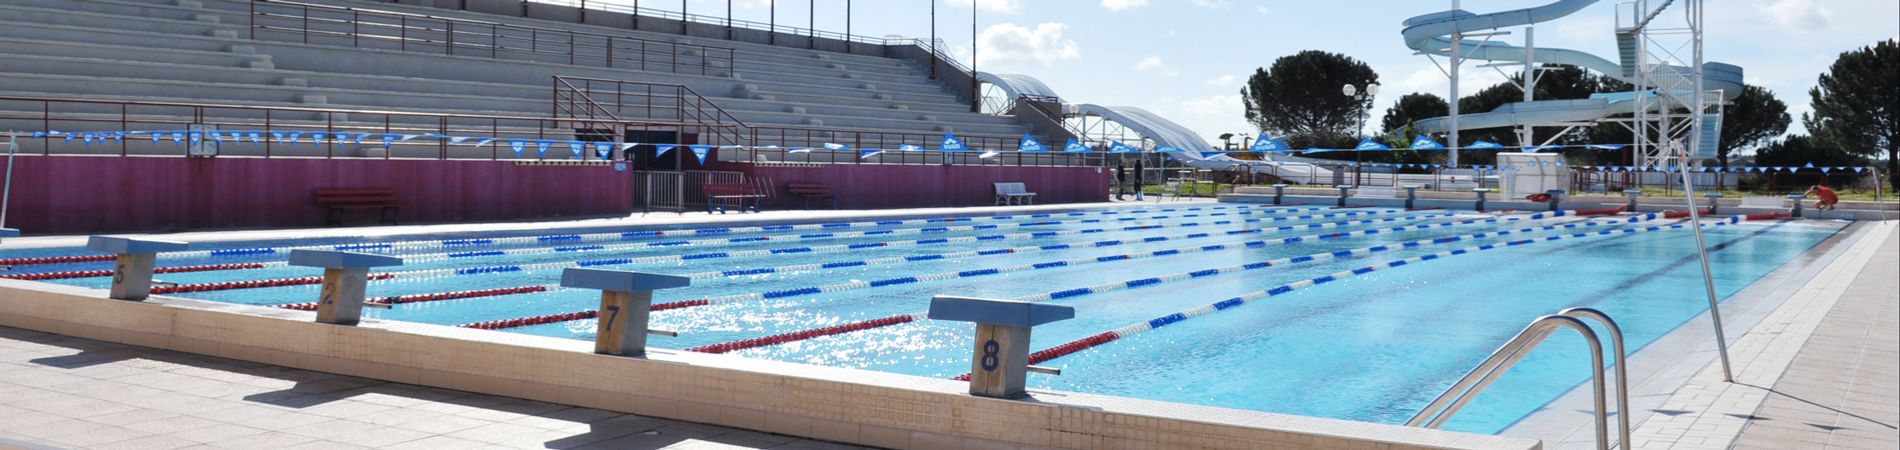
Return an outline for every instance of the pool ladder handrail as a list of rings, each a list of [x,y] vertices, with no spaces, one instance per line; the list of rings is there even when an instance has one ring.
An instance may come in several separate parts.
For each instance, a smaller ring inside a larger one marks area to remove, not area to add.
[[[1615,358],[1615,386],[1617,398],[1617,416],[1623,444],[1630,442],[1629,408],[1625,347],[1620,327],[1609,316],[1595,309],[1578,307],[1566,309],[1554,315],[1547,315],[1535,319],[1516,335],[1406,422],[1406,426],[1438,428],[1506,371],[1513,366],[1560,327],[1577,331],[1589,344],[1594,368],[1592,385],[1594,397],[1597,449],[1604,450],[1610,449],[1606,408],[1605,371],[1601,340],[1596,332],[1581,319],[1591,319],[1601,323],[1611,336]]]

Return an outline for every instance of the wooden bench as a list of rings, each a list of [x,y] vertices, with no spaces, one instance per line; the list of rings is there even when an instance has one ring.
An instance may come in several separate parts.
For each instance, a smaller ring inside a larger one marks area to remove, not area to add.
[[[761,212],[760,204],[766,196],[755,184],[747,183],[710,183],[701,185],[702,192],[706,196],[708,213],[712,213],[716,208],[719,213],[724,214],[726,201],[737,201],[741,212],[745,211],[749,202],[752,212]]]
[[[830,202],[830,209],[836,209],[836,202],[835,197],[826,185],[815,183],[788,183],[786,187],[789,194],[800,199],[804,209],[811,210],[811,201],[815,199],[819,202],[820,207],[824,207],[826,202]]]
[[[398,208],[395,204],[396,194],[393,189],[381,188],[362,188],[360,189],[319,189],[314,191],[315,201],[319,206],[327,208],[326,225],[342,225],[342,211],[354,209],[380,209],[380,218],[382,223],[397,224]]]
[[[1033,192],[1028,192],[1024,183],[1018,182],[1000,182],[993,183],[995,192],[995,200],[994,205],[1009,205],[1034,204],[1034,198],[1037,194]]]

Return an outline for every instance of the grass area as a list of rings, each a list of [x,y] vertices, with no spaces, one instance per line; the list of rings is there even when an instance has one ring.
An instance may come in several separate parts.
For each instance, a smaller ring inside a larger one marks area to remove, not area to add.
[[[1141,190],[1147,195],[1174,195],[1215,198],[1218,194],[1231,192],[1235,186],[1234,184],[1220,183],[1196,183],[1194,184],[1181,184],[1171,190],[1165,185],[1156,184],[1144,185]]]

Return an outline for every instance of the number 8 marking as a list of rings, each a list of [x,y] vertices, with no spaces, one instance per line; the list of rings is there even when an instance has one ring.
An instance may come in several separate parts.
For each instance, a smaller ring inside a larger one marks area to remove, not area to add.
[[[992,339],[987,341],[983,344],[983,351],[979,362],[983,370],[988,371],[992,371],[996,370],[999,364],[999,358],[998,353],[1000,350],[1000,345],[996,340]]]

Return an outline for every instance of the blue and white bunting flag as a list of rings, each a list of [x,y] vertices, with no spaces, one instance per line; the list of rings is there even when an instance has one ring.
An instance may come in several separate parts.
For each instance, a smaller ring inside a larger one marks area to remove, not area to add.
[[[1480,140],[1465,148],[1472,149],[1500,149],[1504,147],[1499,144],[1492,142]]]
[[[1091,152],[1089,148],[1081,144],[1073,138],[1069,138],[1064,148],[1064,153],[1086,153]]]
[[[945,152],[958,152],[969,151],[962,140],[956,137],[951,132],[946,132],[940,144],[939,150]]]
[[[1141,150],[1123,143],[1117,140],[1111,140],[1111,144],[1109,149],[1109,153],[1137,153]]]
[[[999,151],[991,150],[983,152],[979,155],[979,159],[987,159],[995,157],[1001,154]]]
[[[568,140],[566,144],[571,154],[572,158],[577,159],[582,159],[583,154],[586,143],[578,140]]]
[[[863,149],[859,151],[859,159],[867,158],[878,155],[884,152],[884,150],[874,149]]]
[[[827,143],[823,144],[823,149],[834,151],[840,151],[849,150],[849,146],[844,144],[834,143]]]
[[[1041,143],[1028,133],[1025,133],[1022,140],[1019,145],[1018,152],[1027,153],[1037,153],[1046,152],[1047,150]]]
[[[608,159],[613,150],[614,142],[598,141],[593,143],[594,152],[598,160],[599,159]]]
[[[1365,138],[1356,145],[1354,149],[1356,151],[1384,151],[1389,150],[1389,147],[1370,138]]]
[[[1410,149],[1415,150],[1441,150],[1446,149],[1444,145],[1436,141],[1425,135],[1417,135],[1410,145]]]
[[[672,144],[655,144],[655,158],[661,157],[676,147],[676,145]]]
[[[688,147],[697,160],[698,164],[703,166],[712,147],[705,145],[692,145]]]
[[[518,159],[522,157],[526,147],[527,141],[522,139],[514,139],[509,141],[509,145],[515,156]]]
[[[925,150],[924,147],[916,145],[910,144],[901,144],[898,149],[900,151],[910,152],[917,151],[921,151]]]

